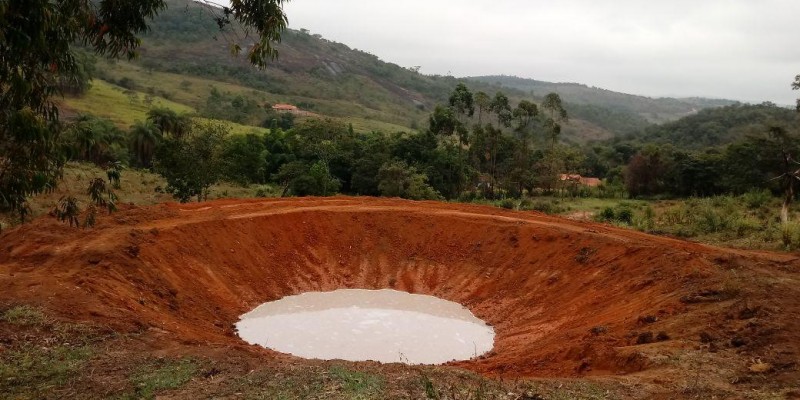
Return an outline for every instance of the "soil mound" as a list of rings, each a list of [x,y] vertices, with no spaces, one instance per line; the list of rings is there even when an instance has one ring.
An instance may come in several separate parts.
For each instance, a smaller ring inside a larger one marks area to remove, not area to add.
[[[246,347],[232,329],[239,316],[259,304],[306,291],[327,291],[344,288],[393,289],[436,296],[463,304],[479,318],[495,326],[495,350],[477,360],[453,364],[481,373],[506,376],[564,376],[636,372],[652,365],[646,350],[653,346],[700,346],[703,333],[726,345],[731,338],[742,337],[747,356],[777,346],[787,360],[798,354],[796,314],[800,311],[795,256],[726,250],[589,223],[575,222],[531,212],[515,212],[486,207],[384,199],[336,197],[324,199],[230,200],[188,205],[173,204],[128,209],[103,218],[94,230],[76,230],[45,218],[4,233],[0,239],[0,303],[38,304],[65,319],[97,322],[122,330],[169,332],[178,343],[222,343]],[[268,359],[289,357],[253,347]]]

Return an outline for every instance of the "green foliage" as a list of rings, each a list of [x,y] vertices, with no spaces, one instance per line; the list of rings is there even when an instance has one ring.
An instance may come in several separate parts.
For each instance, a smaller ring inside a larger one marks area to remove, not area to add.
[[[268,165],[267,160],[270,156],[260,136],[253,134],[245,135],[231,135],[225,141],[221,156],[223,158],[225,166],[225,176],[232,181],[244,185],[255,183],[265,183]]]
[[[189,134],[179,138],[166,138],[158,148],[155,155],[155,169],[167,182],[166,190],[181,202],[188,202],[191,198],[196,196],[198,201],[207,200],[209,187],[219,181],[224,171],[224,162],[221,156],[225,138],[228,133],[227,127],[217,123],[196,123],[192,128]]]
[[[110,189],[103,178],[95,178],[90,181],[87,191],[92,203],[97,207],[106,208],[110,214],[116,210],[116,202],[118,199],[116,195],[111,188]]]
[[[114,0],[82,1],[10,0],[0,4],[0,55],[0,80],[4,88],[0,96],[0,208],[16,211],[24,218],[27,211],[26,198],[51,188],[59,178],[65,160],[59,140],[58,110],[52,99],[62,89],[79,92],[86,90],[92,60],[76,55],[73,45],[83,43],[99,54],[113,59],[124,56],[133,59],[141,42],[138,35],[147,30],[147,21],[165,7],[165,0],[144,0],[122,4]],[[257,32],[257,42],[248,49],[248,61],[261,67],[277,55],[272,45],[286,26],[286,18],[281,8],[283,0],[268,0],[252,2],[234,0],[221,17],[216,18],[220,29],[234,21]]]
[[[189,382],[193,377],[197,375],[199,368],[197,362],[191,359],[180,359],[178,360],[160,360],[151,362],[143,366],[130,377],[130,383],[135,388],[134,393],[123,395],[122,398],[139,399],[154,399],[159,391],[177,389]]]
[[[757,209],[762,207],[771,201],[773,198],[772,194],[766,189],[758,190],[754,189],[749,191],[741,196],[743,201],[749,209]]]
[[[120,161],[126,162],[128,153],[126,137],[125,133],[116,127],[111,121],[106,119],[84,114],[77,117],[74,122],[67,127],[64,139],[74,159],[92,162],[99,165]]]
[[[45,321],[45,315],[40,309],[25,305],[13,307],[5,311],[2,315],[2,320],[3,320],[13,325],[24,326],[37,326],[42,325]]]
[[[442,198],[432,187],[427,184],[427,176],[417,172],[416,168],[408,166],[405,162],[399,161],[385,163],[380,169],[378,173],[378,190],[382,196],[393,197],[398,197],[416,200],[437,199]]]
[[[54,188],[61,175],[62,168],[66,160],[66,152],[59,140],[59,129],[56,122],[50,121],[28,106],[17,110],[3,107],[0,111],[0,211],[10,211],[18,213],[23,222],[29,212],[27,201],[28,196],[45,192]],[[5,103],[7,99],[0,99],[0,103]],[[2,97],[9,93],[4,91]]]
[[[158,128],[153,122],[149,121],[143,122],[137,121],[130,128],[128,136],[129,146],[132,158],[137,166],[148,168],[152,166],[154,156],[157,148],[161,141],[161,135]]]
[[[62,222],[68,222],[71,228],[72,226],[79,227],[79,222],[80,208],[78,204],[78,200],[73,196],[62,196],[59,200],[56,207],[53,212],[57,219]]]
[[[383,392],[384,382],[380,376],[363,372],[350,370],[339,366],[334,366],[329,369],[330,376],[342,386],[342,391],[348,398],[355,399],[375,398]]]
[[[81,369],[85,367],[92,352],[86,347],[69,347],[68,345],[42,346],[29,345],[21,348],[10,349],[0,354],[0,393],[11,398],[44,398],[53,394],[53,390],[70,383]]]

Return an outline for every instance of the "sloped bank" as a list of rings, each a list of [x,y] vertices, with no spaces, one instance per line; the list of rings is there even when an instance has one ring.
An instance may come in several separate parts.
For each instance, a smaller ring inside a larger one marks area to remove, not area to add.
[[[800,310],[796,288],[789,294],[797,273],[793,256],[725,250],[593,224],[572,222],[535,213],[514,212],[485,207],[387,199],[343,198],[228,201],[186,205],[172,204],[124,210],[102,220],[96,230],[74,230],[46,218],[7,232],[0,237],[0,302],[37,304],[64,318],[99,322],[123,330],[164,330],[181,344],[223,343],[244,346],[231,327],[239,315],[264,302],[308,291],[326,291],[344,288],[393,289],[431,295],[461,303],[496,329],[495,350],[478,360],[453,364],[491,376],[565,376],[631,373],[652,367],[639,347],[660,339],[666,347],[698,346],[701,332],[721,337],[742,336],[745,325],[724,315],[752,310],[765,316],[769,326],[745,338],[753,355],[767,346],[781,346],[787,358],[797,353],[796,320],[788,317]],[[771,277],[769,287],[747,279],[752,275]],[[288,356],[253,348],[267,359]]]

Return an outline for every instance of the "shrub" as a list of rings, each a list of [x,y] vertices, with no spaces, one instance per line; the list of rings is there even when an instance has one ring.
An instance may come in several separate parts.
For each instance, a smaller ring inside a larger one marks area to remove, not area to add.
[[[615,219],[616,221],[630,225],[633,221],[633,210],[626,206],[622,206],[618,208],[615,214]]]
[[[515,209],[516,205],[516,202],[512,199],[504,199],[500,202],[500,206],[505,209]]]
[[[760,208],[765,205],[771,200],[772,196],[768,190],[765,189],[760,191],[756,190],[752,190],[748,192],[741,196],[741,198],[745,205],[750,209],[756,209]]]
[[[613,208],[611,207],[607,207],[602,210],[598,216],[598,219],[602,221],[614,221],[615,219],[615,213]]]

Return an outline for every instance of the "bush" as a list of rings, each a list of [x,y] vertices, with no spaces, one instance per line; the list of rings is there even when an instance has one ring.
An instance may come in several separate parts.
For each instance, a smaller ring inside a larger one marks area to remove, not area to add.
[[[616,212],[615,220],[621,223],[624,223],[630,225],[633,221],[633,210],[626,206],[619,206]]]
[[[760,208],[768,203],[772,199],[772,195],[768,190],[764,189],[759,191],[755,190],[750,191],[741,196],[741,198],[745,205],[750,209],[756,209]]]
[[[598,216],[598,220],[607,222],[610,221],[614,221],[615,219],[615,213],[613,208],[611,207],[607,207],[602,210]]]
[[[500,206],[505,209],[515,209],[516,205],[516,202],[512,199],[504,199],[500,202]]]

